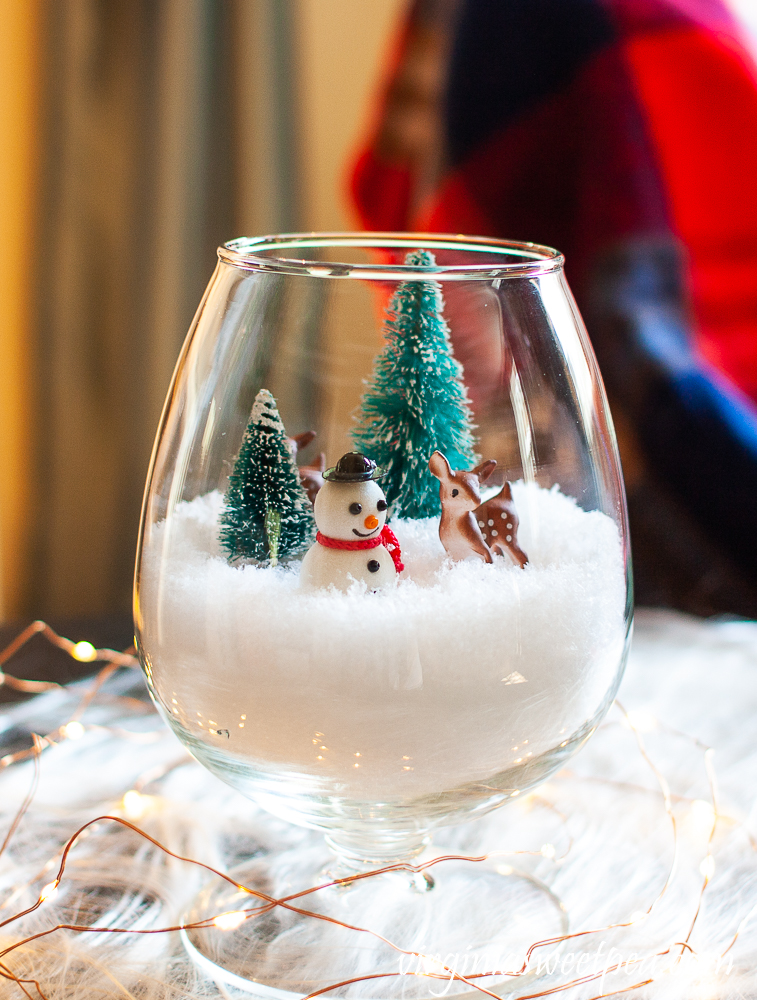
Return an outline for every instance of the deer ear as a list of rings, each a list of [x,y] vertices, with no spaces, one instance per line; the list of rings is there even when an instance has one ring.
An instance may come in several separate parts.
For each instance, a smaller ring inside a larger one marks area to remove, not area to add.
[[[472,470],[472,473],[478,476],[480,482],[484,482],[489,478],[497,464],[497,461],[492,458],[481,463]]]
[[[309,430],[301,433],[294,436],[293,440],[295,441],[297,451],[303,450],[316,438],[316,431]]]
[[[429,460],[429,469],[436,478],[440,479],[448,477],[451,473],[451,469],[446,458],[441,452],[437,450],[431,456]]]

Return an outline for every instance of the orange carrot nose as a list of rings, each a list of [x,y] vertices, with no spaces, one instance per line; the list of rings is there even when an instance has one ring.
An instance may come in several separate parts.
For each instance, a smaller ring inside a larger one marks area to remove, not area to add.
[[[373,515],[367,516],[364,521],[364,525],[367,529],[372,531],[378,526],[379,522],[378,518]]]

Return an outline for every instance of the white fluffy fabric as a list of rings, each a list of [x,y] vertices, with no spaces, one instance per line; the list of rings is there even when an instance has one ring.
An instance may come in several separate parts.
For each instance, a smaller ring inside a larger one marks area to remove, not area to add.
[[[477,559],[451,564],[438,539],[438,521],[393,521],[406,569],[395,588],[374,592],[358,581],[346,594],[300,589],[299,562],[273,569],[230,565],[219,551],[216,530],[223,497],[217,492],[177,506],[171,517],[153,528],[143,559],[141,602],[143,646],[152,660],[154,685],[174,724],[239,761],[248,761],[271,774],[293,771],[332,782],[346,797],[365,800],[409,799],[484,780],[559,745],[591,720],[615,680],[624,641],[624,578],[620,544],[615,523],[600,512],[586,512],[558,491],[516,483],[514,496],[521,520],[520,543],[531,559],[524,571],[500,557],[490,566]]]
[[[535,870],[564,901],[574,931],[597,931],[552,950],[546,979],[508,987],[515,998],[555,988],[576,978],[610,966],[605,977],[561,993],[572,1000],[608,994],[653,979],[632,995],[657,1000],[728,1000],[756,996],[757,926],[757,875],[755,791],[757,780],[757,623],[702,622],[669,613],[641,613],[627,674],[619,696],[645,741],[649,758],[668,783],[677,832],[675,841],[658,781],[616,707],[580,755],[541,789],[474,823],[439,833],[437,847],[474,854],[484,851],[543,850]],[[254,852],[288,845],[310,855],[321,843],[319,836],[276,821],[213,778],[191,759],[146,704],[115,699],[117,695],[144,696],[139,673],[122,670],[83,717],[84,735],[42,753],[40,784],[31,808],[0,859],[0,914],[4,920],[34,901],[55,875],[61,846],[79,825],[101,814],[126,815],[173,850],[223,869]],[[175,923],[197,889],[201,874],[193,866],[170,859],[134,834],[103,820],[75,847],[61,889],[33,915],[2,927],[2,947],[62,920],[107,927],[157,928]],[[234,995],[193,970],[175,933],[143,937],[58,931],[2,958],[17,974],[37,978],[49,1000],[208,998]],[[5,751],[31,730],[47,734],[68,718],[86,685],[79,684],[63,692],[48,693],[4,713],[0,733]],[[8,767],[0,779],[2,822],[7,829],[33,778],[32,764]],[[719,815],[714,837],[709,843],[713,814],[705,758],[707,745],[716,749],[712,759],[719,787]],[[640,918],[660,894],[673,862],[676,841],[678,858],[671,884],[648,917]],[[672,963],[700,908],[683,960]],[[0,979],[1,997],[24,996],[18,988]],[[633,926],[601,930],[636,917]],[[669,955],[653,960],[653,954],[673,948]],[[704,873],[713,873],[703,895]],[[741,934],[723,958],[740,925]]]

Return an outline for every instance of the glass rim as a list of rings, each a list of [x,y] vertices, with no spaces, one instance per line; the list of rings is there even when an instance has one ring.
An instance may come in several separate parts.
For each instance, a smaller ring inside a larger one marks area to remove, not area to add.
[[[554,248],[534,243],[454,234],[399,232],[306,232],[233,239],[217,249],[220,262],[245,270],[326,278],[349,278],[389,280],[466,280],[534,277],[561,270],[564,263],[564,256]],[[472,253],[497,253],[518,259],[497,263],[446,264],[427,266],[372,263],[323,262],[276,255],[275,251],[291,250],[300,248],[355,248],[368,250],[397,249],[457,250]]]

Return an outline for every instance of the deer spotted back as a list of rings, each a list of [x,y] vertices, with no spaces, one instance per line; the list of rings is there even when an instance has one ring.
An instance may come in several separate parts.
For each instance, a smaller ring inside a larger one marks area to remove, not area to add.
[[[528,558],[525,552],[520,548],[517,537],[519,522],[509,482],[505,482],[500,493],[486,501],[475,510],[473,515],[482,534],[489,548],[496,553],[507,556],[523,569],[528,562]]]

